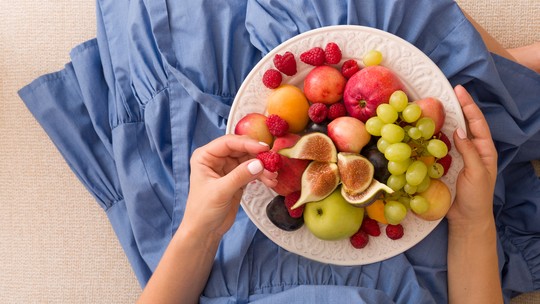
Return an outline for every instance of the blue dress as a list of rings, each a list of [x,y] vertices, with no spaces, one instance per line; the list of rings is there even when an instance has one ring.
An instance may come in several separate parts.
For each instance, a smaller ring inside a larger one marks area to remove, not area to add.
[[[48,134],[71,168],[105,211],[141,285],[145,285],[182,219],[189,185],[189,158],[194,149],[223,134],[231,104],[243,80],[258,61],[277,45],[296,35],[315,28],[340,24],[362,25],[381,29],[399,36],[415,45],[435,62],[453,85],[464,84],[485,114],[499,153],[499,173],[494,200],[501,279],[506,300],[520,293],[540,289],[540,183],[529,161],[540,158],[540,75],[487,51],[480,37],[452,0],[279,1],[275,0],[185,1],[149,1],[97,0],[97,37],[74,48],[70,60],[63,70],[40,77],[20,90],[21,98]],[[208,283],[200,299],[202,303],[311,303],[315,302],[422,303],[447,303],[447,225],[444,221],[424,240],[404,253],[379,263],[350,267],[318,263],[289,252],[277,246],[258,230],[241,209],[235,223],[220,245]]]

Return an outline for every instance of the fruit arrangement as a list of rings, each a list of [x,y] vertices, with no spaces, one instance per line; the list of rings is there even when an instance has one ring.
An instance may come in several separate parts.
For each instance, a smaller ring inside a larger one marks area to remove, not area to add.
[[[268,170],[278,172],[278,183],[272,190],[277,194],[266,206],[267,218],[281,230],[294,231],[305,225],[312,234],[321,240],[338,240],[348,238],[353,248],[364,248],[371,238],[381,236],[381,229],[390,240],[400,239],[407,231],[401,223],[409,212],[424,220],[433,221],[444,217],[451,203],[450,189],[439,179],[449,171],[452,160],[448,152],[452,148],[449,139],[441,130],[446,118],[443,104],[433,96],[411,101],[399,77],[391,70],[383,66],[384,55],[375,50],[362,55],[362,61],[353,59],[343,60],[339,46],[335,43],[329,43],[325,46],[318,46],[296,55],[290,52],[275,55],[273,59],[274,68],[266,69],[261,82],[271,91],[266,101],[266,113],[250,113],[242,117],[234,127],[234,134],[246,135],[270,145],[271,150],[258,156]],[[287,78],[296,75],[298,63],[312,66],[303,81],[303,87],[284,82]]]

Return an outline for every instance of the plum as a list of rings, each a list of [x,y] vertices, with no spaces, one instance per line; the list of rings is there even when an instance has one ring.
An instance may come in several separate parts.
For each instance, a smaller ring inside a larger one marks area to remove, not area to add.
[[[289,213],[285,204],[285,196],[278,195],[273,198],[267,206],[266,211],[268,218],[275,226],[283,230],[288,231],[293,231],[299,229],[304,223],[303,217],[295,218],[291,217]]]

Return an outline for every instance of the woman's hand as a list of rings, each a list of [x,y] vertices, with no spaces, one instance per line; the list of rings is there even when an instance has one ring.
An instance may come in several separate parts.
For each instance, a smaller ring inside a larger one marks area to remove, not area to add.
[[[225,135],[195,150],[190,161],[191,168],[190,189],[185,212],[181,228],[204,233],[214,236],[219,239],[232,225],[236,216],[244,187],[253,180],[258,179],[270,187],[275,186],[277,174],[264,170],[261,161],[257,159],[253,159],[257,153],[269,150],[269,146],[244,136]]]
[[[497,172],[497,152],[493,143],[488,125],[482,113],[466,90],[461,86],[456,86],[455,92],[461,105],[469,130],[469,139],[463,129],[458,129],[454,134],[454,138],[455,146],[462,156],[464,161],[464,167],[457,179],[456,185],[457,189],[455,200],[447,215],[450,224],[465,225],[473,224],[482,222],[493,217],[492,208],[494,190]]]

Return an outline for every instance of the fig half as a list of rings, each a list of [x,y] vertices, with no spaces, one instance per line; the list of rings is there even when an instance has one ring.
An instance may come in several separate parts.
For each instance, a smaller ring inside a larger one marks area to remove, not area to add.
[[[357,207],[364,207],[368,206],[374,202],[381,197],[384,192],[388,193],[392,193],[394,192],[391,188],[373,178],[370,184],[367,189],[366,189],[360,193],[353,195],[345,191],[343,187],[341,189],[341,193],[345,200],[351,204]]]
[[[290,209],[294,209],[304,204],[309,202],[322,200],[333,192],[338,186],[340,181],[337,163],[326,162],[312,161],[303,173],[301,183],[301,194],[299,200]]]
[[[335,163],[337,160],[337,150],[331,139],[326,134],[318,132],[314,132],[302,136],[295,145],[289,148],[285,148],[278,151],[278,153],[289,158],[306,159],[321,162],[330,162]]]
[[[343,190],[353,196],[362,192],[369,187],[374,175],[374,166],[368,159],[358,154],[343,152],[337,154],[337,163]]]

